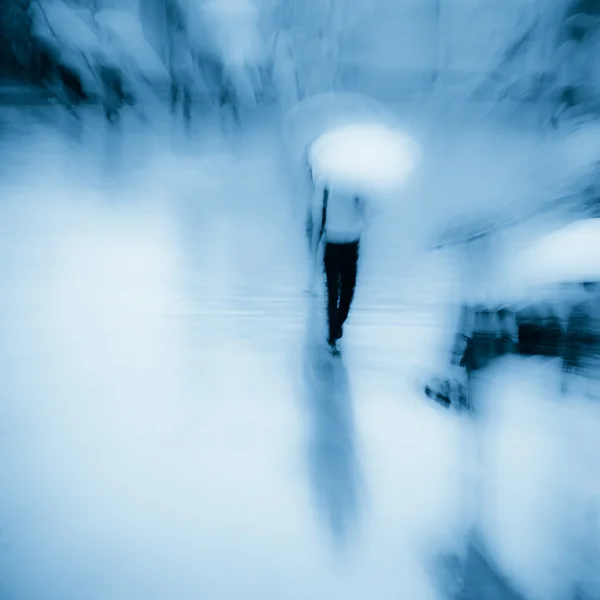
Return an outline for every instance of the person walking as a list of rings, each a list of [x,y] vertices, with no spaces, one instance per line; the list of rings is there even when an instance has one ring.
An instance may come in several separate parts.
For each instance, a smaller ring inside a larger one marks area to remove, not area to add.
[[[365,225],[365,208],[363,200],[358,196],[339,190],[332,189],[327,185],[317,188],[313,209],[313,225],[321,225],[313,228],[313,251],[317,256],[322,240],[324,244],[323,262],[326,277],[327,297],[328,345],[334,354],[339,354],[338,341],[343,337],[343,327],[348,317],[355,290],[357,277],[360,237]]]

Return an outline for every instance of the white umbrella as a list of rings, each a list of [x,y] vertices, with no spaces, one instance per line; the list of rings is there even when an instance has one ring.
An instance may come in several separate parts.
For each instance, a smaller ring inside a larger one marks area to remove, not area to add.
[[[105,52],[118,61],[124,57],[129,58],[137,70],[149,79],[168,79],[168,72],[165,66],[145,37],[140,21],[136,16],[123,10],[113,9],[106,9],[96,13],[95,18],[101,29],[101,38]]]
[[[308,153],[311,146],[321,135],[335,128],[358,123],[375,123],[392,127],[399,127],[396,116],[382,104],[366,95],[358,93],[338,92],[327,92],[313,95],[303,100],[286,112],[282,119],[280,132],[284,149],[284,158],[286,162],[286,169],[294,181],[294,188],[302,205],[301,200],[309,201],[312,193],[312,185],[308,177]]]
[[[600,219],[595,218],[577,221],[543,238],[531,246],[523,255],[519,261],[518,272],[521,278],[531,283],[542,285],[549,285],[563,283],[594,281],[600,281]]]
[[[388,125],[392,127],[398,124],[396,116],[382,104],[366,95],[358,93],[336,92],[326,92],[313,95],[303,100],[290,109],[283,117],[281,124],[281,133],[288,157],[292,162],[305,161],[307,149],[320,135],[334,128],[361,122],[373,122]]]
[[[375,123],[363,123],[349,125],[326,132],[311,145],[309,152],[309,161],[315,181],[350,189],[357,192],[383,194],[396,190],[406,183],[408,176],[418,165],[420,159],[418,146],[409,136],[387,126]]]

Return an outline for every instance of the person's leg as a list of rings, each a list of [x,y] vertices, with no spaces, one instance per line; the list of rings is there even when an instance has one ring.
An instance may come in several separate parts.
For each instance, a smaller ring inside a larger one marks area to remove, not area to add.
[[[335,342],[338,329],[338,306],[340,286],[340,255],[339,246],[334,244],[325,244],[324,262],[326,278],[327,292],[327,306],[328,328],[329,333],[328,341],[331,345]]]
[[[343,332],[342,327],[348,317],[355,290],[357,274],[357,268],[359,249],[358,243],[353,244],[345,244],[342,248],[341,267],[341,286],[338,319],[338,329],[337,336],[341,337]]]

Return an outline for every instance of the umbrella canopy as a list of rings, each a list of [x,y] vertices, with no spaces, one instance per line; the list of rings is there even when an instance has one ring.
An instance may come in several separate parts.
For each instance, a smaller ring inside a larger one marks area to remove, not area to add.
[[[596,218],[578,221],[559,230],[541,239],[526,251],[519,262],[519,274],[531,282],[543,285],[592,281],[600,281],[600,219]]]
[[[299,208],[311,200],[313,183],[309,177],[309,150],[312,145],[321,135],[336,128],[358,123],[376,123],[393,127],[398,125],[395,115],[382,104],[366,95],[358,93],[338,92],[327,92],[313,95],[296,104],[282,116],[280,127],[280,134],[284,151],[282,155],[286,169],[293,182],[293,187]]]
[[[168,73],[165,66],[145,37],[140,21],[136,16],[125,11],[114,9],[106,9],[96,13],[95,18],[101,30],[100,37],[105,54],[116,62],[127,60],[131,61],[133,67],[149,79],[168,79]]]
[[[281,123],[281,134],[288,158],[292,163],[305,162],[307,150],[318,137],[329,130],[347,125],[363,122],[386,124],[393,127],[398,124],[395,115],[380,103],[366,95],[357,93],[326,92],[313,95],[300,102],[290,109],[283,117]]]
[[[402,133],[387,126],[374,123],[348,125],[326,132],[311,145],[309,152],[309,161],[315,181],[325,181],[330,184],[368,193],[384,193],[398,189],[406,182],[408,175],[417,167],[419,160],[419,151],[414,141]]]

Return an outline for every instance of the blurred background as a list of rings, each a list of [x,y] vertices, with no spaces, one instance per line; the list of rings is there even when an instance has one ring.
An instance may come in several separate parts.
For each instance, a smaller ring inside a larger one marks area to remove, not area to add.
[[[0,16],[0,598],[9,600],[322,599],[593,600],[600,594],[600,0],[1,0]],[[413,152],[401,188],[375,202],[361,244],[358,284],[340,358],[324,350],[326,293],[307,243],[306,216],[314,194],[309,149],[332,128],[366,120],[402,133]]]

